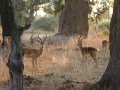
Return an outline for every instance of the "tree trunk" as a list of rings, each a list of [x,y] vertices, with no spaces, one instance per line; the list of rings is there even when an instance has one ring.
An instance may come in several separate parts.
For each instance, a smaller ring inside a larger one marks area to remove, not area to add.
[[[18,30],[17,25],[14,18],[15,18],[14,15],[14,11],[12,5],[11,0],[1,0],[0,4],[0,8],[1,22],[3,30],[4,37],[5,35],[10,36],[11,36],[11,51],[7,65],[9,69],[10,80],[9,83],[9,90],[23,90],[23,67],[24,69],[22,60],[23,58],[23,50],[20,46],[20,41],[21,41],[20,37],[23,31],[21,32],[22,31]]]
[[[120,0],[114,0],[114,4],[113,13],[110,25],[110,39],[109,37],[110,41],[110,58],[109,63],[105,72],[100,80],[101,81],[99,81],[95,84],[91,86],[89,86],[91,87],[85,90],[120,90]]]
[[[65,5],[60,15],[59,24],[59,30],[58,28],[59,33],[61,33],[67,35],[77,35],[75,34],[80,35],[82,35],[87,36],[88,30],[88,8],[86,3],[85,0],[66,0],[65,3]]]

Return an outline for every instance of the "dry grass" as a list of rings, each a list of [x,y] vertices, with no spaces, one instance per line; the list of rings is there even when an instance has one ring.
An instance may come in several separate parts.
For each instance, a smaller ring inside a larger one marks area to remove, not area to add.
[[[96,68],[94,62],[90,56],[88,56],[87,60],[83,61],[80,56],[80,51],[78,47],[77,46],[77,37],[71,37],[68,41],[66,45],[55,46],[51,45],[45,45],[43,53],[39,58],[37,66],[33,68],[32,65],[31,60],[26,58],[24,60],[25,69],[24,70],[24,74],[32,76],[38,80],[42,81],[42,83],[37,84],[33,84],[25,85],[24,90],[59,90],[56,88],[61,88],[59,87],[64,86],[63,84],[66,80],[75,81],[71,82],[75,84],[73,88],[67,87],[68,89],[63,89],[65,90],[80,90],[81,86],[79,83],[74,83],[75,82],[83,82],[93,83],[99,80],[105,70],[106,67],[108,62],[109,56],[109,54],[107,53],[105,57],[103,55],[105,50],[101,50],[97,53],[98,63],[97,67]],[[1,71],[0,74],[0,90],[7,90],[7,86],[5,82],[9,79],[8,74],[8,69],[5,64],[5,60],[4,62],[2,59],[1,57],[0,64]],[[97,37],[91,37],[91,36],[87,38],[89,39],[84,40],[83,45],[86,46],[90,46],[95,47],[101,49],[101,45],[102,39]],[[31,47],[36,47],[37,49],[39,45],[38,44],[36,45],[31,45]],[[28,44],[30,43],[25,43]],[[108,52],[110,51],[106,51]]]

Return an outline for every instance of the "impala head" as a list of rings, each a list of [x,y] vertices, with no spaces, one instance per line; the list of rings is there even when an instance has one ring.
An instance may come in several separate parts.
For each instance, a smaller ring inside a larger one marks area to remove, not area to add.
[[[20,47],[25,48],[30,48],[28,46],[23,43],[20,43]]]
[[[86,37],[83,36],[80,36],[78,39],[78,45],[77,46],[81,45],[82,44],[82,40]]]
[[[37,40],[40,44],[43,49],[43,47],[47,39],[47,35],[43,40],[38,36],[38,40]]]
[[[30,37],[30,43],[33,44],[34,44],[35,38],[34,39],[32,34]]]

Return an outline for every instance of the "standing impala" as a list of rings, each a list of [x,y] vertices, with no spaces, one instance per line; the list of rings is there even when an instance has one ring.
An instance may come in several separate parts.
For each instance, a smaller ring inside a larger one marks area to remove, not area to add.
[[[105,40],[103,40],[102,43],[102,48],[108,49],[109,47],[109,41]]]
[[[25,48],[23,45],[24,55],[25,57],[33,59],[32,60],[32,64],[33,66],[37,65],[37,59],[39,58],[43,51],[43,47],[45,42],[46,42],[47,37],[46,36],[43,40],[39,37],[37,38],[40,40],[36,40],[40,43],[41,47],[40,45],[39,49],[36,49],[25,46]]]
[[[109,54],[109,46],[110,42],[107,40],[103,40],[102,43],[102,48],[104,49],[103,56],[104,58],[108,56]]]
[[[82,59],[85,59],[85,56],[88,54],[92,57],[95,63],[97,63],[97,61],[96,54],[98,50],[96,48],[92,47],[83,47],[82,45],[82,41],[84,38],[85,37],[82,37],[78,38],[78,45],[81,51],[82,57]]]

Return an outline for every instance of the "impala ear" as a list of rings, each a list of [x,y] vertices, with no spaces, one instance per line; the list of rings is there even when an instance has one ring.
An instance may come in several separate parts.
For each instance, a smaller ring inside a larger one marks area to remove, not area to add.
[[[43,40],[43,45],[45,43],[47,39],[47,34],[46,36]]]
[[[40,40],[37,40],[38,42],[42,44],[43,42],[41,38],[39,37],[39,33],[37,38]]]
[[[85,39],[85,36],[81,36],[80,35],[79,40],[81,40]]]

